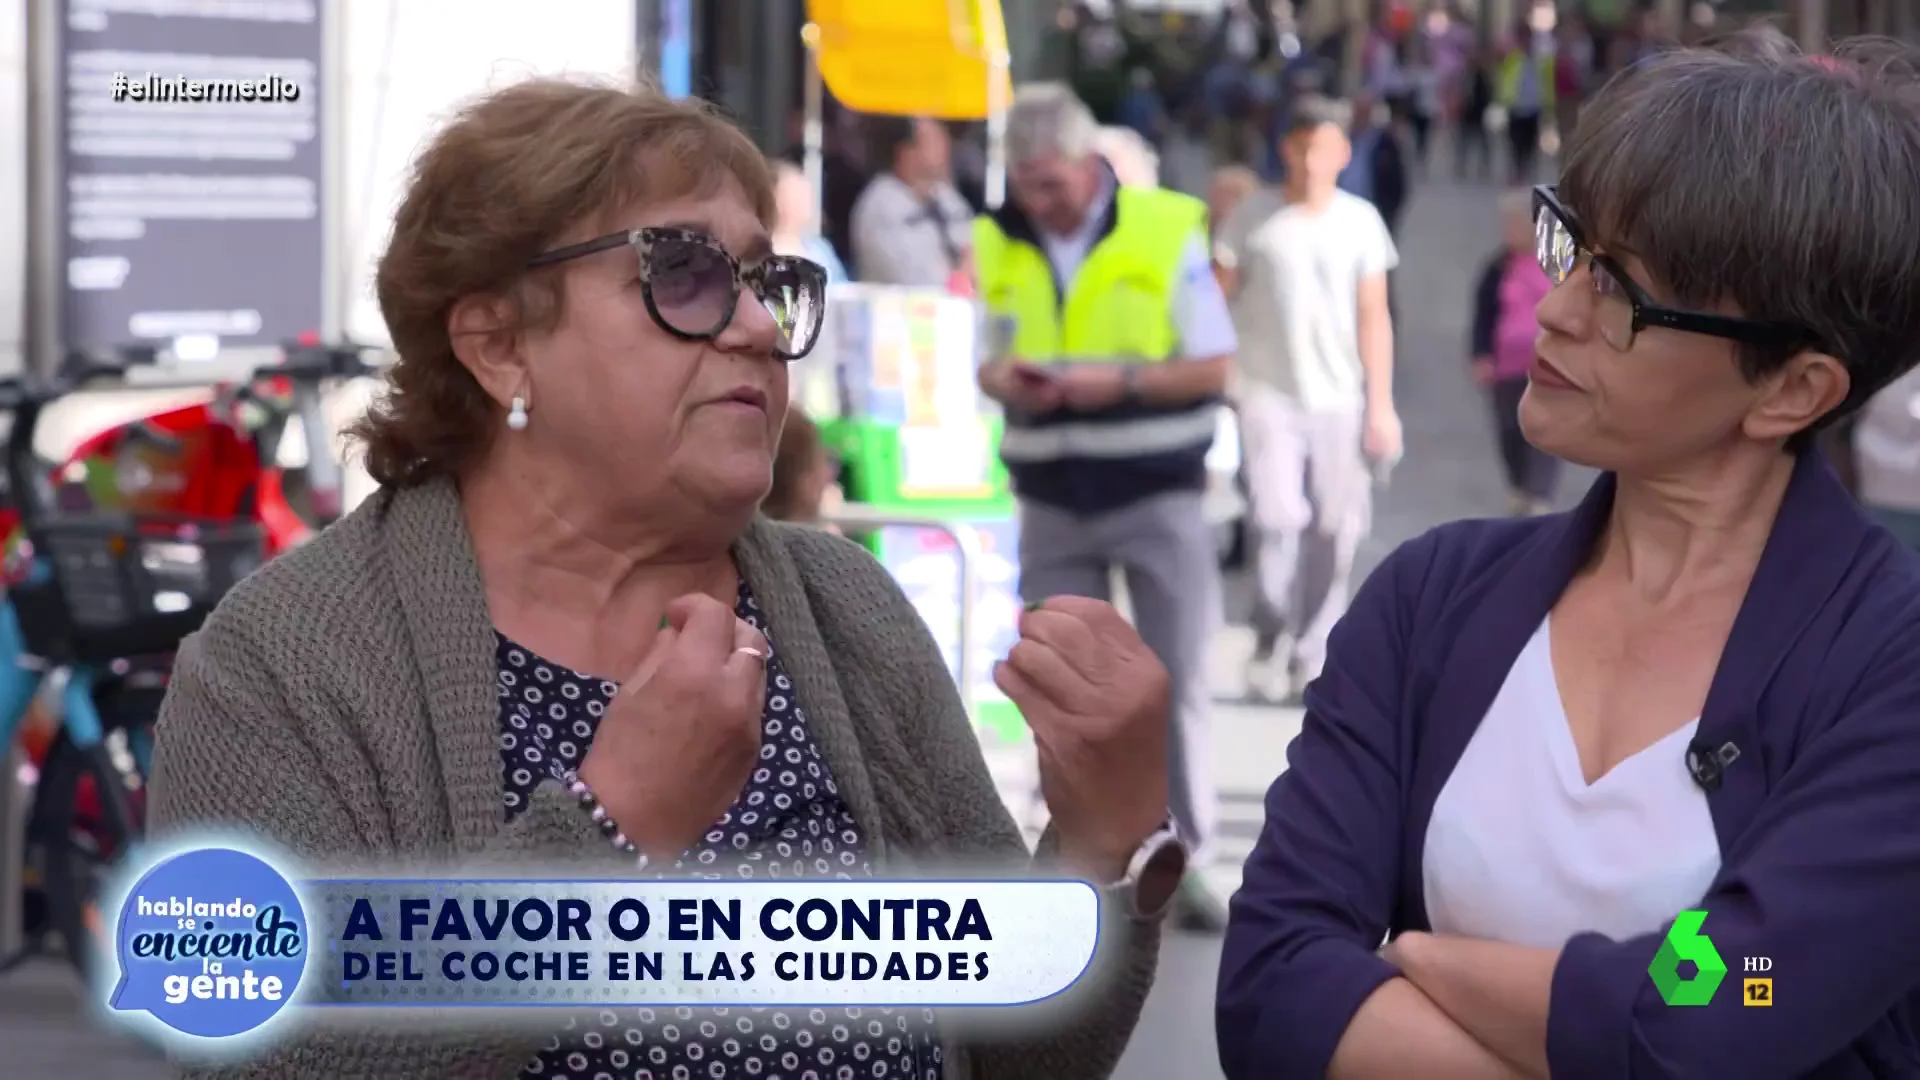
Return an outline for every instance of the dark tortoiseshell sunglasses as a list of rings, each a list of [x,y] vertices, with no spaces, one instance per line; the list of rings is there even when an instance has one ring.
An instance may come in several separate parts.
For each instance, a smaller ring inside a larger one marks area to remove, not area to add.
[[[805,258],[777,255],[743,264],[712,237],[697,231],[672,227],[644,227],[611,234],[548,251],[530,261],[532,267],[549,266],[625,246],[636,255],[639,281],[649,314],[663,330],[685,340],[712,340],[732,322],[742,288],[750,291],[772,315],[780,331],[774,350],[785,361],[803,358],[817,342],[825,310],[827,276],[823,266]]]

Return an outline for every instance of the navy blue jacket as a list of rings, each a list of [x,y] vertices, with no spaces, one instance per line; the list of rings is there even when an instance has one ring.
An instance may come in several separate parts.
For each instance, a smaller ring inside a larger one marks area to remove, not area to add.
[[[1740,748],[1709,797],[1724,866],[1699,908],[1729,974],[1710,1006],[1666,1007],[1647,972],[1665,930],[1621,942],[1585,933],[1566,944],[1553,979],[1547,1046],[1553,1080],[1900,1078],[1920,1076],[1920,598],[1920,564],[1886,532],[1869,522],[1817,453],[1802,457],[1725,648],[1698,725],[1699,744]],[[1515,659],[1590,552],[1611,507],[1614,479],[1603,475],[1575,511],[1536,519],[1450,523],[1400,547],[1367,582],[1332,636],[1326,672],[1307,689],[1305,724],[1266,800],[1267,820],[1231,909],[1217,994],[1219,1052],[1229,1078],[1322,1077],[1347,1024],[1369,993],[1397,973],[1376,951],[1386,934],[1428,929],[1420,864],[1432,806]],[[1776,1005],[1743,1008],[1739,981],[1746,956],[1772,958]]]

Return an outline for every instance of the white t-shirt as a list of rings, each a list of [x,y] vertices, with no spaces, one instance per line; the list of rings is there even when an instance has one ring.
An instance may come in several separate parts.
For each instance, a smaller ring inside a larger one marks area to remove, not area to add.
[[[1266,190],[1248,197],[1221,228],[1215,257],[1238,273],[1238,291],[1230,303],[1238,342],[1237,374],[1240,379],[1278,390],[1311,411],[1357,412],[1364,408],[1364,375],[1359,356],[1358,299],[1361,281],[1392,270],[1399,262],[1396,248],[1380,215],[1368,201],[1341,190],[1319,214],[1286,203],[1277,191]]]
[[[1424,842],[1423,888],[1433,931],[1542,948],[1559,948],[1578,932],[1598,932],[1616,941],[1659,930],[1680,912],[1697,906],[1721,868],[1721,851],[1707,797],[1692,779],[1685,759],[1697,718],[1625,760],[1590,785],[1586,783],[1555,680],[1548,624],[1544,620],[1513,665],[1489,710],[1436,799]]]

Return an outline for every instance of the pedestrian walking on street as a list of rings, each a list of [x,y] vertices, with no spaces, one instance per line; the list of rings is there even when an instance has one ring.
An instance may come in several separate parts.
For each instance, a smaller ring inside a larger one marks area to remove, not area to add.
[[[1464,91],[1460,113],[1454,130],[1455,178],[1460,181],[1488,179],[1494,167],[1491,134],[1489,130],[1489,114],[1494,102],[1492,61],[1490,55],[1477,48],[1463,77]]]
[[[1318,674],[1325,659],[1328,634],[1346,606],[1354,559],[1371,523],[1373,465],[1389,464],[1401,454],[1401,427],[1393,399],[1393,331],[1386,280],[1399,258],[1387,226],[1371,203],[1336,186],[1352,152],[1347,133],[1350,111],[1343,102],[1317,97],[1300,102],[1282,146],[1288,180],[1279,188],[1258,193],[1243,203],[1217,239],[1233,270],[1229,286],[1238,341],[1236,395],[1254,532],[1256,649],[1248,671],[1249,690],[1257,696],[1288,699]]]
[[[1474,380],[1489,392],[1497,443],[1514,515],[1542,514],[1550,510],[1559,476],[1560,460],[1530,444],[1520,426],[1520,402],[1527,389],[1539,327],[1534,310],[1553,288],[1536,255],[1531,191],[1515,190],[1502,198],[1503,246],[1484,267],[1475,290],[1472,317],[1471,363]]]
[[[1429,8],[1421,31],[1439,77],[1440,107],[1437,122],[1442,131],[1450,132],[1456,128],[1461,114],[1466,88],[1465,81],[1478,49],[1474,32],[1460,15],[1456,3],[1435,4]]]
[[[1408,56],[1407,75],[1412,90],[1403,103],[1404,115],[1403,120],[1411,136],[1413,171],[1425,178],[1433,132],[1443,115],[1443,74],[1433,55],[1433,47],[1425,33],[1409,36],[1407,47]]]
[[[1184,837],[1204,853],[1217,813],[1209,730],[1207,656],[1222,619],[1216,545],[1203,512],[1206,467],[1236,336],[1209,259],[1204,202],[1166,189],[1121,185],[1097,151],[1097,126],[1091,112],[1062,84],[1036,84],[1017,92],[1007,125],[1009,203],[976,223],[974,247],[982,297],[991,316],[1011,329],[1009,348],[980,367],[979,386],[1007,410],[1001,449],[1019,505],[1020,592],[1030,605],[1058,596],[1108,597],[1112,571],[1122,570],[1138,630],[1171,673],[1173,697],[1171,805]],[[1191,924],[1218,927],[1220,911],[1194,880],[1181,913]]]
[[[1504,111],[1509,152],[1510,182],[1516,186],[1533,183],[1544,129],[1553,120],[1557,87],[1555,76],[1556,67],[1550,34],[1523,20],[1515,31],[1515,39],[1500,62],[1495,90],[1497,103]]]
[[[1534,189],[1537,257],[1550,282],[1520,420],[1534,445],[1601,473],[1571,513],[1448,523],[1402,545],[1375,571],[1339,627],[1234,899],[1216,997],[1220,1060],[1227,1080],[1306,1077],[1768,1078],[1795,1080],[1920,1076],[1920,937],[1912,933],[1920,876],[1920,580],[1914,553],[1871,519],[1837,481],[1814,436],[1920,363],[1920,52],[1878,40],[1836,45],[1832,67],[1803,56],[1778,32],[1665,52],[1612,81],[1587,104],[1555,185]],[[1790,982],[1821,987],[1818,1006],[1789,1006]]]
[[[1559,24],[1555,31],[1555,119],[1561,143],[1569,139],[1578,122],[1578,116],[1585,97],[1597,87],[1596,74],[1597,55],[1592,34],[1584,20],[1576,15]]]

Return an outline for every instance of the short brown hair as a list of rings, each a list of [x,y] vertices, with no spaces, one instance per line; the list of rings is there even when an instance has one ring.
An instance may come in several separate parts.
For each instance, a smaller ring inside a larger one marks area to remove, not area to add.
[[[1778,31],[1763,29],[1738,33],[1704,47],[1665,51],[1614,80],[1581,111],[1579,126],[1566,148],[1558,192],[1597,247],[1631,251],[1680,306],[1699,309],[1730,301],[1747,317],[1802,327],[1849,370],[1853,385],[1845,402],[1789,444],[1791,450],[1805,447],[1812,432],[1852,411],[1920,360],[1920,83],[1920,54],[1890,42],[1864,39],[1841,43],[1828,57],[1808,57]],[[1738,360],[1747,378],[1758,379],[1786,363],[1802,347],[1741,346]]]
[[[773,219],[772,174],[762,154],[739,129],[698,99],[671,100],[649,85],[620,87],[541,77],[488,94],[466,105],[418,156],[375,277],[377,298],[398,358],[389,371],[387,391],[351,433],[366,445],[366,470],[382,485],[405,486],[461,471],[485,453],[498,425],[498,407],[454,354],[447,323],[452,307],[464,296],[492,293],[507,299],[512,316],[501,332],[550,329],[562,314],[561,269],[528,270],[528,261],[584,229],[609,232],[626,224],[609,219],[636,201],[672,199],[711,192],[728,176],[739,183],[763,224]]]

